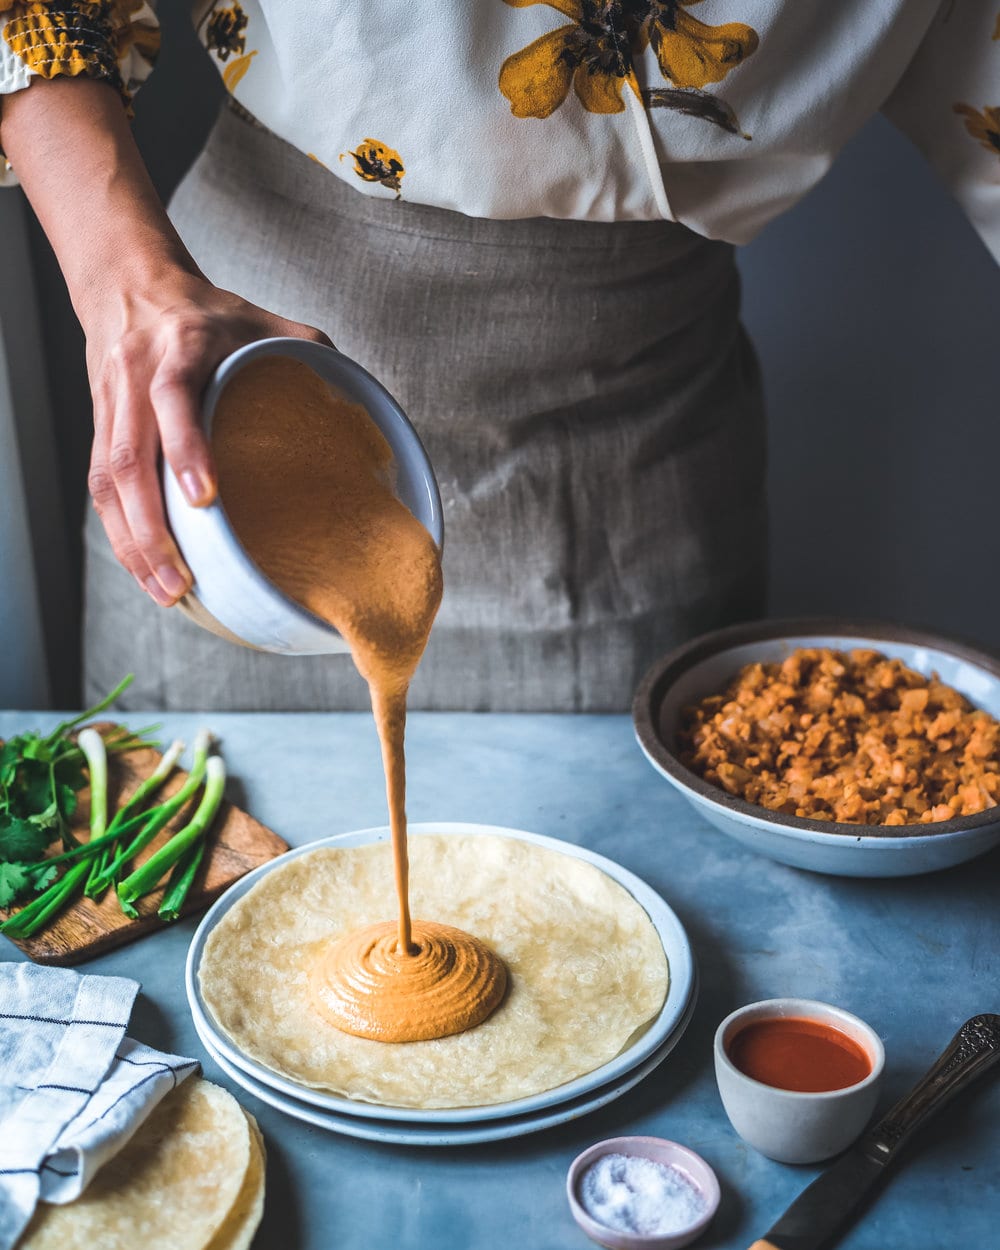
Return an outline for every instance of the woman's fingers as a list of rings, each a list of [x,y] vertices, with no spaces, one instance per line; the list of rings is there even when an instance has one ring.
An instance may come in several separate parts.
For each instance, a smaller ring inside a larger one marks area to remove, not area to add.
[[[272,315],[269,330],[270,335],[277,337],[290,337],[304,339],[316,342],[328,347],[335,348],[333,341],[323,330],[307,324],[290,321],[288,319]]]
[[[159,440],[149,394],[152,372],[152,354],[147,340],[132,335],[116,344],[94,387],[95,431],[89,479],[90,492],[116,558],[154,600],[162,606],[170,606],[190,588],[191,576],[166,526],[158,473]]]
[[[88,480],[88,484],[94,507],[102,523],[116,558],[145,590],[149,590],[151,580],[155,585],[156,592],[153,597],[159,602],[169,602],[169,598],[156,580],[150,567],[133,538],[123,510],[111,463],[111,444],[114,430],[115,386],[109,377],[94,389],[95,431]]]
[[[149,387],[149,397],[164,456],[189,503],[195,506],[205,506],[215,498],[217,486],[209,448],[200,423],[200,407],[201,393],[218,361],[225,355],[225,349],[217,347],[213,350],[210,336],[199,326],[179,326],[172,332],[171,341],[158,365]]]
[[[165,606],[172,601],[153,574],[152,570],[133,539],[123,511],[109,463],[109,459],[95,443],[92,455],[89,479],[89,486],[95,508],[104,528],[115,556],[143,589],[152,594],[155,600]]]
[[[132,546],[150,571],[143,584],[155,600],[165,606],[176,602],[191,587],[191,576],[167,527],[158,472],[159,439],[150,399],[150,384],[143,370],[120,379],[115,398],[115,413],[109,455],[109,463]]]
[[[335,345],[330,337],[324,332],[314,327],[301,325],[296,325],[293,332],[295,337],[301,337],[309,339],[335,349]]]
[[[103,340],[93,333],[88,342],[88,360],[94,385],[95,431],[89,483],[95,506],[118,560],[160,605],[169,606],[190,589],[192,579],[166,522],[158,465],[161,450],[190,504],[203,507],[216,497],[217,484],[209,446],[201,427],[201,394],[218,362],[236,347],[260,337],[285,336],[305,338],[333,346],[324,332],[253,307],[230,293],[207,288],[166,308],[136,304],[130,329]]]

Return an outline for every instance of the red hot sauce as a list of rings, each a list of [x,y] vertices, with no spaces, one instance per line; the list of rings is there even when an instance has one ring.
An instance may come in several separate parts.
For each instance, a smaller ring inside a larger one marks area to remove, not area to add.
[[[776,1017],[756,1021],[744,1027],[730,1039],[726,1047],[727,1054],[734,1065],[747,1076],[769,1086],[799,1092],[820,1092],[842,1089],[860,1082],[870,1074],[872,1065],[866,1051],[844,1032],[826,1023],[812,1019],[792,1017]]]

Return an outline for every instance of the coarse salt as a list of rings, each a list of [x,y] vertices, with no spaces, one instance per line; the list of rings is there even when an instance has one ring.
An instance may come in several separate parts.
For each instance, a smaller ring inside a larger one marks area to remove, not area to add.
[[[707,1202],[703,1193],[684,1172],[675,1167],[642,1157],[611,1153],[601,1157],[584,1172],[579,1188],[580,1203],[592,1219],[610,1229],[644,1235],[662,1235],[682,1232],[696,1223],[707,1211]]]

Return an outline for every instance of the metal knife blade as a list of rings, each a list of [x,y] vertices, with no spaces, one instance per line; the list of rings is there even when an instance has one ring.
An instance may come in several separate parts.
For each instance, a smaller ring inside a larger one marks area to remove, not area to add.
[[[825,1250],[852,1219],[862,1202],[906,1141],[933,1114],[1000,1060],[1000,1014],[984,1014],[968,1019],[919,1083],[847,1152],[803,1191],[762,1240],[757,1241],[749,1250]]]
[[[774,1250],[817,1250],[831,1243],[839,1231],[849,1223],[856,1210],[883,1172],[886,1163],[873,1160],[856,1148],[852,1148],[834,1164],[813,1181],[792,1203],[767,1234],[760,1246],[770,1245]]]

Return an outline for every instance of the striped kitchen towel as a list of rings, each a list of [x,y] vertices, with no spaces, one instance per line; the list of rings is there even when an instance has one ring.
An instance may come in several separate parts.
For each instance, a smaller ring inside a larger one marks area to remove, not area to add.
[[[67,1203],[80,1195],[101,1165],[122,1147],[165,1093],[197,1069],[197,1061],[157,1052],[124,1036],[139,983],[125,978],[88,975],[26,963],[4,963],[0,965],[0,1250],[12,1250],[40,1201]]]

